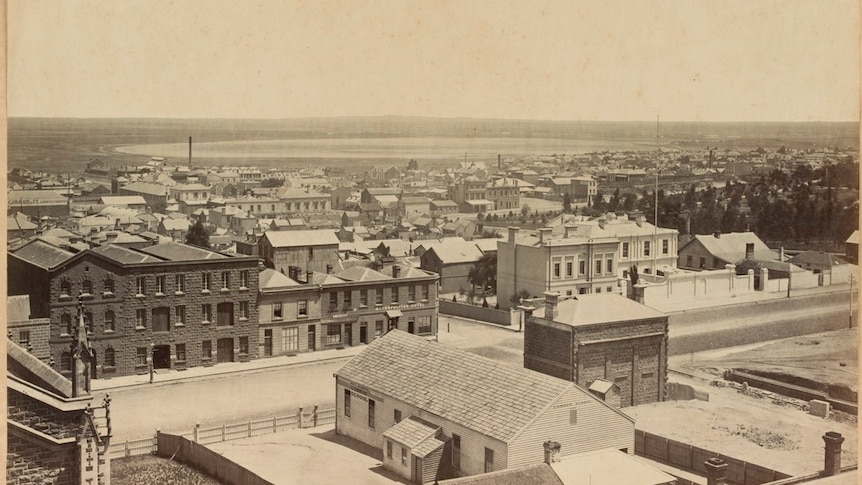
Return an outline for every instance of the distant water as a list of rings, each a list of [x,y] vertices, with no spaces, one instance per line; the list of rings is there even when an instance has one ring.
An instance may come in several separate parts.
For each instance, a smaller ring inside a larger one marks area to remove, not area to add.
[[[280,158],[377,160],[386,159],[458,159],[468,155],[470,159],[494,157],[498,154],[506,155],[533,155],[568,154],[610,150],[626,150],[645,149],[646,145],[621,140],[609,141],[574,139],[528,138],[475,138],[453,137],[400,137],[396,138],[351,138],[255,140],[193,143],[193,156],[207,159]],[[164,157],[174,159],[187,157],[189,146],[185,143],[118,146],[113,149],[119,153]]]

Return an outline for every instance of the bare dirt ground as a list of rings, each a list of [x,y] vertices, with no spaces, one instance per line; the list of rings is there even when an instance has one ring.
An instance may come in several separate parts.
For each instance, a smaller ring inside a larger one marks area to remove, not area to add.
[[[838,431],[845,437],[841,464],[848,465],[858,462],[857,417],[835,412],[828,420],[809,415],[804,410],[769,398],[743,394],[735,388],[710,386],[710,381],[719,380],[723,370],[732,368],[747,369],[784,377],[790,381],[808,380],[857,390],[858,360],[857,329],[790,338],[772,342],[674,357],[670,359],[670,368],[690,374],[670,373],[670,381],[683,383],[709,393],[709,401],[672,401],[627,408],[623,410],[636,419],[637,428],[794,475],[812,473],[823,469],[823,434],[828,431]]]

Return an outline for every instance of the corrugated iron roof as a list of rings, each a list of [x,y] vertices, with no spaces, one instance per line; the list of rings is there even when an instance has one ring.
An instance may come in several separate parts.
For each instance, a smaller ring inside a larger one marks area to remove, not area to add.
[[[35,266],[48,270],[52,269],[62,264],[74,256],[74,253],[58,247],[41,240],[36,239],[13,251],[12,255]]]

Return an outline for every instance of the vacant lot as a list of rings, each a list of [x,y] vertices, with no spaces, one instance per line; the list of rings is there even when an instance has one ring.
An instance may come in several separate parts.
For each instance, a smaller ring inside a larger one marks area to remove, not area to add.
[[[167,484],[210,485],[221,485],[221,482],[179,462],[152,456],[142,456],[138,457],[111,461],[111,482],[115,485],[146,485]]]

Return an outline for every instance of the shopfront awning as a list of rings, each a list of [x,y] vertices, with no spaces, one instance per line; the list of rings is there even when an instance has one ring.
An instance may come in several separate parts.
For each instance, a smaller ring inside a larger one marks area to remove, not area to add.
[[[396,309],[392,309],[394,310],[387,310],[385,313],[388,318],[392,319],[401,317],[403,315],[401,311]]]

